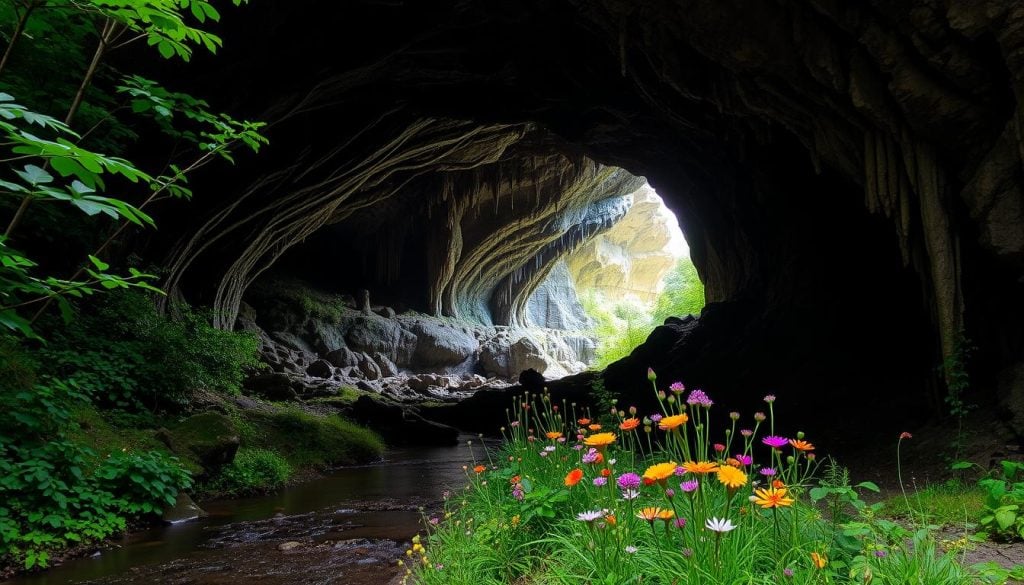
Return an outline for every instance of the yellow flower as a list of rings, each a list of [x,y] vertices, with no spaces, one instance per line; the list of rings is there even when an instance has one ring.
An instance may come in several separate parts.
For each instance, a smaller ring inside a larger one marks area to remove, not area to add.
[[[826,557],[816,552],[812,552],[811,555],[812,562],[817,569],[823,569],[826,565],[828,561]]]
[[[682,464],[684,471],[688,473],[701,474],[708,474],[717,471],[719,467],[717,463],[708,461],[690,461]]]
[[[602,448],[614,443],[616,440],[616,434],[609,432],[605,432],[603,433],[597,433],[585,438],[584,441],[585,445],[593,447]]]
[[[720,467],[717,472],[718,480],[729,489],[736,489],[746,484],[748,480],[747,475],[739,469],[729,466],[724,467]]]
[[[638,511],[636,515],[639,518],[647,521],[653,523],[654,520],[662,517],[662,515],[666,513],[672,514],[672,510],[665,510],[659,507],[645,507]]]
[[[688,415],[684,413],[681,414],[663,417],[658,424],[659,428],[667,431],[678,427],[688,422]]]
[[[765,509],[790,506],[794,503],[794,499],[786,497],[787,492],[786,488],[772,488],[762,489],[756,489],[753,502]]]
[[[664,509],[656,516],[660,519],[666,521],[670,519],[674,516],[674,511],[670,509]]]
[[[642,477],[653,482],[663,482],[673,475],[678,465],[675,461],[671,461],[669,462],[656,464],[647,468]]]

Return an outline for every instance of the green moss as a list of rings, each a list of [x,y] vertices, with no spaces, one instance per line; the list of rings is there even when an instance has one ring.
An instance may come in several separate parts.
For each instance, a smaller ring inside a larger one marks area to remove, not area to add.
[[[155,430],[147,425],[141,425],[129,418],[122,417],[116,412],[101,412],[90,404],[82,404],[73,409],[72,414],[75,424],[70,427],[67,433],[68,439],[89,448],[96,453],[98,461],[104,460],[111,454],[117,452],[141,453],[151,451],[170,453],[169,448],[157,439]],[[187,469],[192,473],[200,470],[183,459]]]
[[[370,393],[355,388],[347,387],[340,387],[337,395],[315,399],[309,402],[324,405],[342,407],[349,406],[356,402],[362,395],[370,395]]]
[[[310,414],[293,407],[289,407],[271,413],[247,412],[243,414],[250,427],[242,436],[244,446],[270,449],[281,453],[292,466],[323,468],[331,466],[364,463],[380,457],[384,450],[384,444],[378,435],[336,415],[322,416]]]
[[[294,471],[291,466],[280,454],[267,449],[248,448],[239,450],[231,464],[225,467],[217,478],[210,484],[210,489],[218,493],[234,495],[265,493],[283,487]]]
[[[347,308],[341,296],[317,290],[310,285],[300,280],[294,279],[258,283],[252,287],[248,293],[252,299],[283,306],[283,308],[299,308],[304,316],[336,324],[340,322]]]
[[[972,522],[981,515],[985,500],[985,493],[976,485],[969,485],[957,480],[950,480],[944,483],[927,486],[913,492],[908,492],[905,500],[902,494],[889,498],[885,503],[884,514],[894,518],[909,518],[931,524],[959,526]]]

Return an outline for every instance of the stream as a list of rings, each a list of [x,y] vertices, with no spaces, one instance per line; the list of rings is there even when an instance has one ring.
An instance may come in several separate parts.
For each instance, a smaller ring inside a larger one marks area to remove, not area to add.
[[[456,446],[390,449],[382,463],[337,469],[322,477],[266,496],[200,502],[200,506],[209,513],[209,517],[130,534],[92,556],[75,559],[41,573],[8,580],[2,585],[113,584],[231,584],[257,582],[263,584],[384,584],[400,573],[395,561],[403,554],[409,538],[422,528],[422,508],[439,511],[443,492],[461,490],[467,481],[462,467],[487,460],[477,437],[464,436]]]

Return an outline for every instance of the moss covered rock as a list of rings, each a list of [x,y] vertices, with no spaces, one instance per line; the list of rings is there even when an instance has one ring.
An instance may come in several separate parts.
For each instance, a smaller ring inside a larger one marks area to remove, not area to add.
[[[237,428],[228,416],[214,412],[204,412],[190,416],[169,430],[163,429],[158,432],[158,437],[179,456],[196,463],[202,467],[205,473],[211,474],[232,461],[240,445],[240,436]]]

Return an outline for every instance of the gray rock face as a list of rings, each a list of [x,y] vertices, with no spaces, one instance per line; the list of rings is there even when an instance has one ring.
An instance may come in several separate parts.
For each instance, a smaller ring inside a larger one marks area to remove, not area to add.
[[[357,354],[346,347],[342,347],[326,354],[324,358],[333,365],[340,368],[358,366],[359,362],[359,358]]]
[[[360,355],[359,368],[367,380],[377,380],[382,377],[382,374],[380,368],[374,360],[367,354],[364,353]]]
[[[404,329],[394,320],[388,319],[375,315],[365,315],[354,318],[345,336],[348,347],[356,351],[371,353],[379,352],[392,357],[394,362],[401,366],[409,365],[415,348],[417,339],[415,335]]]
[[[372,358],[377,365],[383,377],[391,377],[396,376],[400,373],[397,367],[387,356],[379,352],[372,354]]]
[[[460,364],[475,353],[479,347],[479,343],[472,334],[460,328],[424,321],[418,320],[409,327],[417,340],[412,362],[418,367],[447,366]]]
[[[333,373],[333,369],[331,363],[323,359],[318,359],[311,364],[306,369],[306,373],[310,376],[320,378],[330,378]]]
[[[529,298],[527,308],[529,320],[536,326],[571,331],[584,331],[590,326],[590,320],[581,306],[575,285],[564,261],[560,259],[554,266],[548,276]]]
[[[499,334],[485,343],[481,348],[480,365],[486,375],[507,378],[518,377],[520,372],[531,368],[541,373],[545,372],[549,366],[540,347],[532,340],[527,337],[523,337],[514,341],[510,335],[503,335]]]

